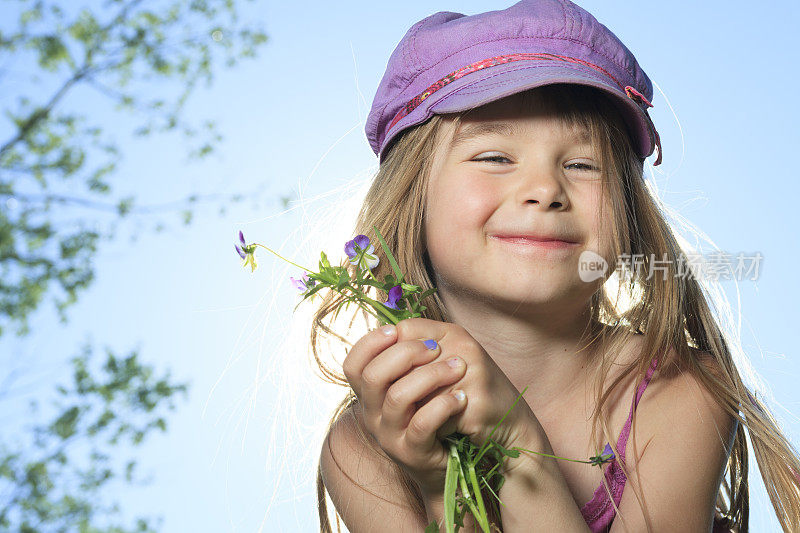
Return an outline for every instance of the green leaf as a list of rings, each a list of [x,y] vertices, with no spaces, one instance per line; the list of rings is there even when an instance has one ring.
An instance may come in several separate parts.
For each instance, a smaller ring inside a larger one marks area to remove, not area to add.
[[[391,251],[388,247],[382,235],[379,231],[376,226],[372,226],[378,238],[382,248],[387,257],[398,280],[403,280],[403,275]]]
[[[449,453],[445,479],[444,498],[444,519],[445,531],[448,533],[454,532],[454,516],[456,509],[455,495],[458,478],[459,464],[459,459],[457,447],[451,444]]]
[[[386,292],[394,285],[388,285],[383,282],[367,278],[366,279],[360,280],[360,284],[375,287],[382,290]]]
[[[34,37],[29,41],[28,46],[36,49],[38,53],[38,62],[41,67],[48,71],[54,72],[57,71],[59,64],[65,62],[72,65],[73,61],[68,50],[58,35],[52,34],[48,35]]]
[[[70,36],[82,43],[87,47],[94,44],[95,40],[99,35],[100,27],[95,18],[88,9],[83,9],[74,23],[67,28],[67,31]]]
[[[132,207],[134,199],[133,197],[127,197],[120,200],[117,205],[117,211],[119,216],[123,217],[127,215],[130,211]]]
[[[41,5],[35,5],[33,9],[29,9],[22,12],[19,18],[20,22],[23,27],[27,26],[30,22],[35,21],[41,20],[42,16]]]
[[[515,458],[519,457],[521,451],[514,449],[508,450],[498,443],[494,441],[490,441],[493,446],[501,453],[505,456]]]
[[[439,533],[439,529],[437,524],[435,520],[428,524],[428,525],[425,530],[425,533]]]
[[[52,425],[52,429],[63,441],[75,434],[80,412],[80,408],[75,405],[64,412]]]
[[[419,295],[419,299],[420,301],[436,292],[438,290],[435,288],[431,288],[426,290]]]
[[[304,300],[310,297],[315,294],[320,290],[326,286],[321,283],[319,283],[307,291],[303,294],[303,300]]]
[[[465,504],[464,506],[456,512],[455,519],[455,524],[456,526],[455,531],[458,532],[458,530],[465,527],[463,522],[463,518],[468,510],[468,508]]]

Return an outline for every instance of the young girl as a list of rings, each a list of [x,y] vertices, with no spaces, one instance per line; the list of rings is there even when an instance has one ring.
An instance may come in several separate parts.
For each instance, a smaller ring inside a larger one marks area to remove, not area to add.
[[[471,16],[441,11],[413,25],[392,54],[368,118],[365,132],[381,164],[354,229],[373,238],[377,226],[411,283],[439,289],[422,317],[371,330],[352,346],[340,372],[317,360],[326,376],[352,388],[335,413],[319,459],[318,495],[321,530],[332,531],[325,503],[326,490],[350,532],[421,531],[434,519],[441,525],[447,454],[439,439],[458,430],[480,446],[523,388],[528,390],[493,436],[498,443],[568,458],[588,458],[609,442],[616,457],[602,469],[528,453],[507,462],[499,498],[504,504],[493,522],[501,531],[748,531],[747,432],[778,519],[785,531],[800,531],[800,460],[763,404],[747,390],[733,361],[730,348],[673,233],[642,180],[644,160],[657,149],[656,165],[661,162],[660,138],[648,115],[653,85],[629,50],[588,12],[565,0],[524,0],[506,9]],[[341,299],[329,294],[317,314],[311,340],[315,355],[321,334],[333,334],[332,321]],[[380,278],[391,268],[383,260],[373,273]]]

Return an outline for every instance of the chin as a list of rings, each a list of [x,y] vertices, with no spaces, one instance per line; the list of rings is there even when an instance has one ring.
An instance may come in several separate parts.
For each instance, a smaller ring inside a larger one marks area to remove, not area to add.
[[[505,307],[510,305],[517,309],[528,309],[537,313],[544,311],[550,312],[556,309],[566,308],[574,306],[577,300],[573,297],[568,297],[563,293],[555,291],[533,291],[527,294],[506,295],[494,298],[497,304]]]
[[[566,284],[544,278],[531,282],[525,283],[519,280],[515,283],[484,293],[485,303],[491,306],[512,310],[518,313],[527,310],[537,314],[543,311],[551,312],[557,309],[579,308],[587,305],[592,295],[596,290],[595,284],[583,284],[579,285],[574,282]]]

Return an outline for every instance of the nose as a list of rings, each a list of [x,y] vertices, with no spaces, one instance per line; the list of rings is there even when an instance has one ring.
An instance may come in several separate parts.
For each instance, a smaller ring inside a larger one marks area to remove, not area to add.
[[[537,167],[524,170],[517,191],[518,200],[522,203],[534,205],[546,210],[563,210],[567,208],[569,203],[558,169]]]

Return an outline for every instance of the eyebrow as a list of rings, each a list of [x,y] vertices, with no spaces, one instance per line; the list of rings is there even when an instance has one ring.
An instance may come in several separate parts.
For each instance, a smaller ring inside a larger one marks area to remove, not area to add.
[[[480,136],[494,134],[504,136],[512,136],[520,134],[520,129],[516,123],[496,121],[478,122],[462,125],[452,138],[450,145],[450,151],[468,141]],[[578,127],[570,138],[575,142],[581,144],[591,144],[591,134],[586,128]]]

